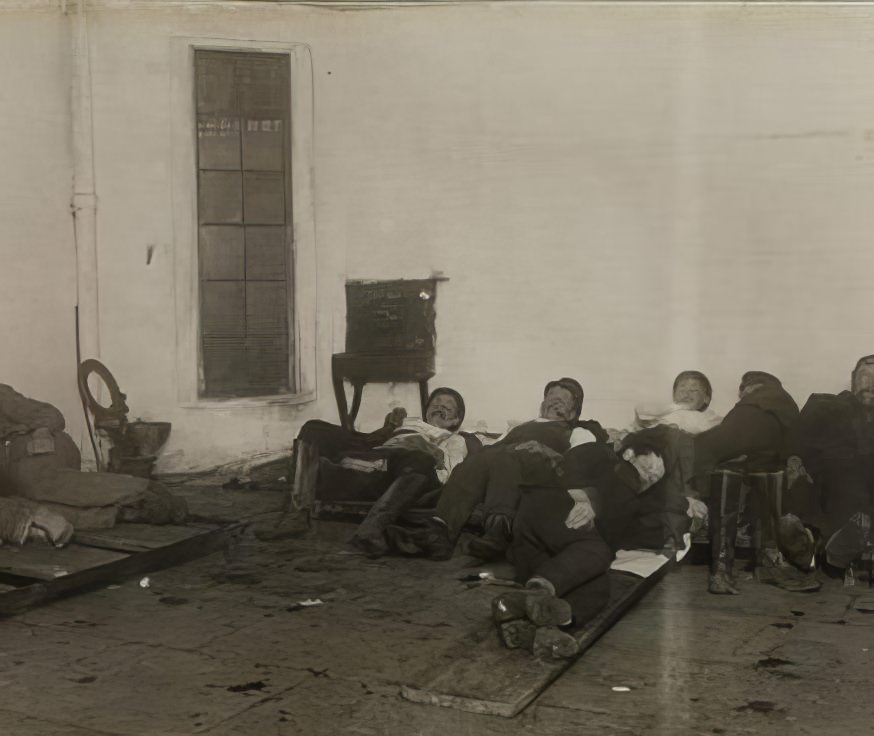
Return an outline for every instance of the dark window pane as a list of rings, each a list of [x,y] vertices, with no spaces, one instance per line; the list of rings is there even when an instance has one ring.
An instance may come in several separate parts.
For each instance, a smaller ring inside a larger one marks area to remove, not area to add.
[[[248,387],[248,365],[244,339],[204,338],[203,347],[203,366],[205,391],[208,395],[217,396],[223,396],[244,395]]]
[[[288,357],[289,353],[286,335],[282,334],[274,337],[262,336],[248,336],[246,343],[247,347],[248,381],[253,390],[260,393],[267,393],[279,391],[288,391],[290,387],[289,382]]]
[[[239,226],[217,226],[200,226],[200,270],[202,279],[211,280],[225,280],[230,279],[243,280],[245,276],[245,263],[243,229]]]
[[[243,338],[246,333],[245,281],[201,281],[202,296],[201,321],[201,329],[204,336],[236,337]]]
[[[199,115],[198,120],[198,168],[203,169],[219,169],[240,170],[240,121],[238,116]]]
[[[199,194],[198,199],[199,219],[200,223],[241,223],[243,214],[242,205],[241,174],[238,172],[210,171],[201,171],[199,177]]]
[[[246,116],[277,109],[288,110],[289,86],[289,64],[287,56],[265,55],[247,55],[239,57],[236,69],[236,81],[239,92],[240,108]]]
[[[244,207],[245,223],[250,224],[285,224],[285,192],[283,174],[244,172]]]
[[[227,113],[237,111],[239,106],[235,81],[235,61],[233,55],[220,52],[196,51],[195,56],[197,107],[197,113]]]
[[[248,336],[259,335],[281,336],[287,334],[287,323],[288,303],[286,293],[286,286],[285,282],[269,281],[246,281],[246,330]]]
[[[285,228],[281,226],[253,226],[245,228],[246,248],[245,258],[246,264],[246,278],[252,280],[287,280],[286,257]]]

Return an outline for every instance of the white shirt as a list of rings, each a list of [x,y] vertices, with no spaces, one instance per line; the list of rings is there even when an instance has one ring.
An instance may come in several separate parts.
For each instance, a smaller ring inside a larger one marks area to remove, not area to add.
[[[683,431],[693,435],[703,432],[719,424],[723,419],[710,408],[700,411],[690,409],[682,405],[673,403],[669,404],[640,404],[635,409],[635,420],[628,431],[632,432],[651,427],[661,425],[674,426]]]
[[[464,460],[467,454],[467,444],[462,436],[455,432],[437,427],[426,422],[419,418],[411,418],[407,417],[404,421],[400,429],[405,431],[394,435],[385,442],[381,447],[389,448],[394,447],[408,447],[412,449],[421,449],[421,444],[423,440],[433,448],[431,452],[437,460],[435,472],[440,483],[445,483],[454,467]]]

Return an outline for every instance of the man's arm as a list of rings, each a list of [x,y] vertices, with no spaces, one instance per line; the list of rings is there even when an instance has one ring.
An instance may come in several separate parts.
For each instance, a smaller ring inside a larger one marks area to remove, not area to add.
[[[577,529],[587,527],[594,523],[596,514],[586,489],[568,489],[568,493],[575,502],[569,513],[565,521],[565,525],[571,529]]]

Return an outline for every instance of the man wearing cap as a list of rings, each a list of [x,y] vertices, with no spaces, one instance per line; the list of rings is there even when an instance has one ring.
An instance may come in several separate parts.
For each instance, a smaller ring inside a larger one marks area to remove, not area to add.
[[[471,435],[457,433],[465,414],[465,404],[459,392],[446,386],[432,391],[426,403],[423,417],[408,417],[404,409],[398,407],[387,415],[384,426],[371,433],[362,433],[320,420],[310,420],[304,424],[295,440],[291,463],[291,500],[297,508],[308,507],[314,498],[321,470],[347,475],[343,483],[353,498],[359,487],[366,488],[374,472],[388,473],[393,477],[398,475],[397,466],[402,463],[407,470],[413,467],[428,475],[435,473],[440,482],[445,481],[454,466],[463,460],[469,449],[478,446],[478,441]],[[359,475],[347,471],[362,471]]]
[[[777,535],[781,510],[782,490],[789,434],[798,419],[798,407],[776,376],[762,371],[750,371],[743,375],[739,389],[739,400],[719,425],[696,436],[694,441],[695,463],[695,478],[700,495],[708,500],[712,552],[709,591],[716,594],[738,594],[732,568],[741,500],[749,489],[747,506],[751,509],[755,530],[756,576],[759,581],[797,592],[819,589],[819,582],[788,564],[779,550]]]
[[[478,504],[482,505],[485,535],[471,543],[470,552],[481,559],[495,559],[505,553],[511,538],[511,530],[522,486],[551,485],[556,477],[563,455],[570,447],[589,442],[606,441],[606,433],[596,421],[579,421],[584,395],[582,387],[576,380],[566,377],[551,381],[545,386],[539,417],[514,427],[496,442],[468,458],[456,468],[442,489],[434,516],[423,529],[414,531],[395,527],[388,530],[398,550],[410,554],[424,554],[433,559],[448,559],[465,524]]]
[[[805,404],[791,438],[790,455],[787,466],[794,499],[801,503],[793,508],[805,522],[819,530],[825,543],[826,561],[835,567],[846,568],[858,554],[871,545],[871,518],[874,513],[874,354],[860,358],[851,373],[851,390],[836,394],[812,394]]]

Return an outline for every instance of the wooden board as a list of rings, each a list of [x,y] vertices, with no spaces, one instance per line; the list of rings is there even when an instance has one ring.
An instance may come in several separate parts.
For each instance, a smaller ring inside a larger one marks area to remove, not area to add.
[[[71,556],[65,554],[73,550],[73,555],[85,555],[86,548],[91,560],[98,563],[55,578],[37,578],[32,575],[36,582],[5,592],[0,592],[0,616],[13,615],[52,599],[80,592],[118,580],[168,567],[215,551],[226,545],[231,538],[242,531],[243,524],[233,524],[209,530],[199,529],[197,534],[168,545],[129,554],[124,554],[75,544],[59,550],[45,550],[57,553],[54,564],[71,566],[68,561]],[[17,566],[16,570],[23,571],[23,567]]]
[[[73,541],[80,544],[103,549],[136,552],[163,547],[203,533],[206,530],[202,527],[167,525],[156,525],[124,523],[109,529],[76,531]]]
[[[21,547],[0,547],[0,572],[19,577],[49,581],[87,569],[111,563],[126,558],[125,554],[82,546],[74,543],[59,549],[46,544],[32,543]]]
[[[518,714],[567,669],[663,577],[673,564],[667,561],[661,568],[644,580],[624,573],[611,572],[611,600],[605,609],[583,629],[575,633],[581,649],[576,658],[561,660],[539,660],[526,651],[506,649],[499,641],[496,632],[471,647],[469,643],[461,643],[445,657],[443,663],[420,674],[411,684],[402,686],[401,695],[409,701],[457,709],[475,713],[512,717]]]

